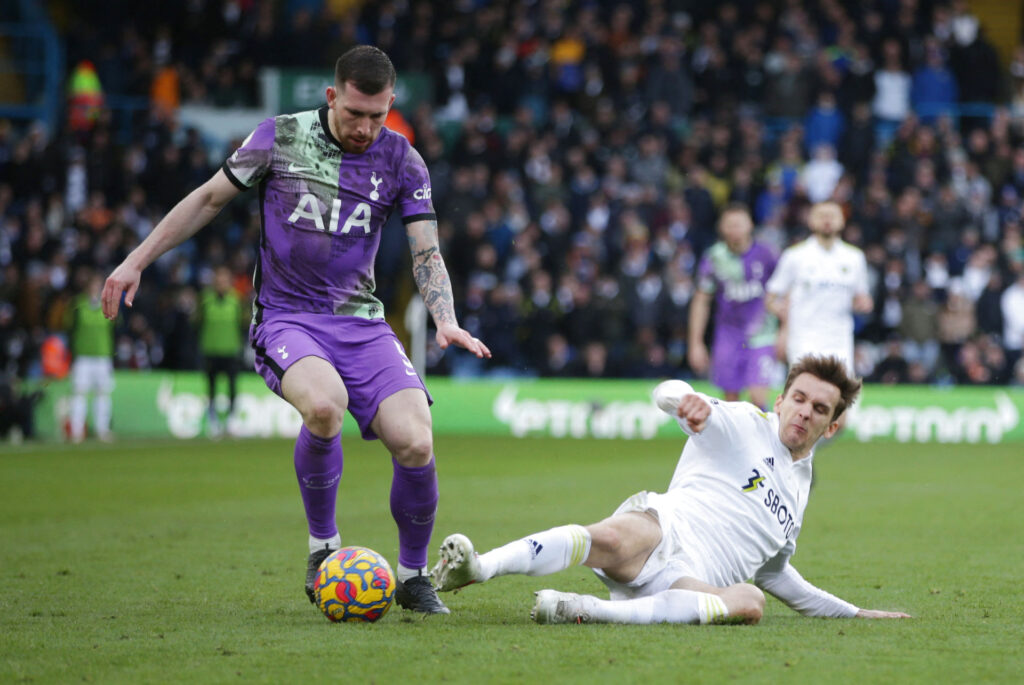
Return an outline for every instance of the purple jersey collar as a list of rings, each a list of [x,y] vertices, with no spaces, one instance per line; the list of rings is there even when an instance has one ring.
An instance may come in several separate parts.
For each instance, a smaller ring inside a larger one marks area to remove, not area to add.
[[[329,106],[323,105],[318,111],[321,124],[325,135],[328,140],[337,147],[344,152],[340,141],[334,137],[329,124],[328,115]]]

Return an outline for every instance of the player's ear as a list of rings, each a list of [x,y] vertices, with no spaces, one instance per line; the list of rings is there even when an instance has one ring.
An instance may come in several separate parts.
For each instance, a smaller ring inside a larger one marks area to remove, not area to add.
[[[837,418],[830,423],[823,436],[827,439],[832,437],[838,430],[840,426],[840,422]]]
[[[333,108],[335,100],[337,99],[337,89],[333,86],[327,86],[326,91],[326,97],[327,103],[329,107]]]

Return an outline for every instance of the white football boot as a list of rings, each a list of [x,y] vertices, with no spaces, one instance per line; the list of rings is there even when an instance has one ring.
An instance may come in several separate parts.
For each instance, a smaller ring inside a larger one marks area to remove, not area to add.
[[[573,593],[561,592],[549,589],[535,592],[536,601],[530,615],[532,620],[540,624],[564,624],[569,623],[578,624],[594,622],[588,607],[590,597]]]
[[[466,536],[456,533],[445,538],[440,547],[440,558],[431,571],[434,586],[437,590],[445,592],[457,590],[466,586],[483,580],[480,564],[472,543]]]

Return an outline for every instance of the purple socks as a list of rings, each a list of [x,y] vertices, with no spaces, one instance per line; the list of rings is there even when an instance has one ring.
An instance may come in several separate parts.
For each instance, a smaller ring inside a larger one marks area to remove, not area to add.
[[[329,438],[322,438],[313,434],[303,424],[295,446],[294,461],[295,469],[311,536],[320,539],[330,539],[338,533],[335,516],[338,487],[343,469],[343,454],[339,434]]]
[[[329,539],[337,535],[336,512],[337,493],[343,469],[343,454],[339,435],[326,439],[312,434],[303,424],[295,445],[294,465],[311,536],[320,539]],[[411,569],[426,568],[428,550],[439,496],[434,460],[422,467],[404,467],[392,458],[394,470],[390,498],[391,510],[399,531],[399,564]]]
[[[399,564],[410,569],[420,569],[426,567],[428,547],[433,529],[434,518],[439,497],[434,459],[423,467],[404,467],[392,458],[394,470],[390,500],[391,510],[399,530]]]

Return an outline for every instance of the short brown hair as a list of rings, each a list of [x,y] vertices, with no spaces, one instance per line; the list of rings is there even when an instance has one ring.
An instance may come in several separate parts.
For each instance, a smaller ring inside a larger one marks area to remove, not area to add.
[[[368,45],[361,45],[347,51],[336,61],[335,76],[335,86],[342,87],[350,81],[360,91],[368,95],[374,95],[389,87],[394,87],[396,80],[396,72],[390,59],[385,52],[376,47]]]
[[[806,355],[790,368],[783,390],[784,397],[795,379],[803,373],[807,373],[837,387],[840,392],[840,398],[833,413],[832,420],[838,419],[848,407],[856,401],[862,386],[862,381],[849,373],[844,363],[837,356]]]

